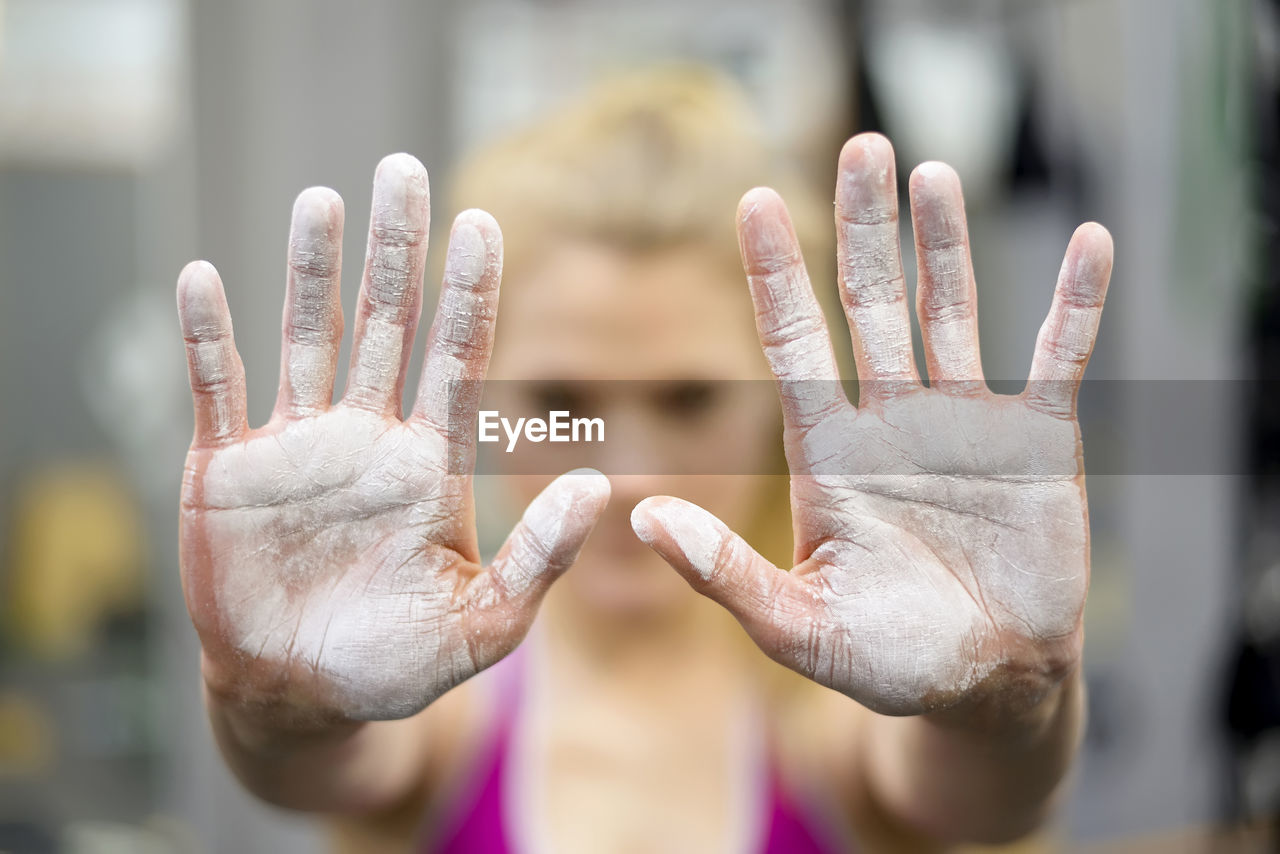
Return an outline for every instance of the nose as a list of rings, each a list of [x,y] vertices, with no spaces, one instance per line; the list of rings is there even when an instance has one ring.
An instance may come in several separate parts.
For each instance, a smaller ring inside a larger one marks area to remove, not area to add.
[[[611,506],[630,515],[631,509],[640,501],[653,495],[672,494],[671,478],[653,474],[628,474],[626,475],[611,475],[612,497]]]
[[[647,422],[644,412],[628,401],[621,401],[610,406],[604,416],[606,440],[595,449],[595,457],[601,470],[610,476],[615,488],[615,494],[633,489],[637,490],[650,488],[654,479],[671,472],[672,462],[663,451],[659,438]]]

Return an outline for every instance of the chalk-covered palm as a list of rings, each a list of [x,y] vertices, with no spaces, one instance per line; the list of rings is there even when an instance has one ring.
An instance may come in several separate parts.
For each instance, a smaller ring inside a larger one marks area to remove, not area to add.
[[[780,388],[790,469],[796,566],[789,573],[770,564],[708,512],[686,502],[664,496],[640,502],[632,516],[636,531],[699,590],[728,608],[769,656],[881,713],[910,714],[956,707],[990,709],[1032,703],[1063,678],[1080,659],[1081,618],[1089,577],[1089,538],[1080,435],[1075,416],[1075,395],[1095,337],[1111,266],[1111,238],[1100,225],[1082,225],[1069,245],[1047,321],[1040,331],[1027,388],[1020,396],[995,395],[985,386],[979,358],[974,282],[959,180],[950,168],[936,163],[919,166],[910,182],[919,271],[917,308],[931,383],[924,388],[915,367],[899,241],[896,173],[891,146],[879,135],[852,139],[841,154],[836,202],[841,297],[851,329],[861,395],[857,410],[841,392],[827,328],[809,282],[783,202],[768,189],[749,192],[739,209],[739,234],[763,347]]]
[[[426,172],[412,156],[394,155],[381,162],[375,178],[372,223],[345,396],[331,403],[342,324],[339,288],[343,207],[338,195],[321,187],[303,192],[295,206],[290,243],[279,396],[272,419],[258,430],[246,426],[244,372],[232,339],[231,320],[219,277],[209,264],[194,262],[179,277],[178,300],[195,402],[197,431],[187,459],[181,506],[181,565],[187,604],[203,645],[205,675],[211,687],[247,702],[281,705],[301,715],[378,719],[405,717],[510,651],[527,631],[543,591],[574,558],[608,498],[608,483],[598,473],[573,473],[557,480],[532,503],[490,568],[479,566],[470,478],[474,455],[469,429],[492,345],[501,266],[501,235],[493,219],[480,211],[464,212],[453,225],[439,306],[430,332],[420,392],[410,418],[400,419],[401,392],[420,310],[429,216]]]

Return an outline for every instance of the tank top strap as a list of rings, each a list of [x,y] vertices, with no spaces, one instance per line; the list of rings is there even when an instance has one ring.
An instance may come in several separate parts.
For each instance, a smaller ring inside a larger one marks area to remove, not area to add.
[[[761,742],[764,755],[764,775],[766,826],[759,850],[763,854],[837,854],[857,851],[859,846],[838,829],[839,825],[830,809],[831,804],[820,801],[820,794],[792,790],[785,778],[779,753],[780,747],[775,737],[765,737]]]
[[[512,854],[514,847],[507,834],[503,789],[512,735],[527,680],[528,644],[522,643],[511,654],[490,668],[482,702],[487,704],[488,724],[471,766],[463,773],[459,786],[445,795],[436,818],[418,850],[422,854]]]

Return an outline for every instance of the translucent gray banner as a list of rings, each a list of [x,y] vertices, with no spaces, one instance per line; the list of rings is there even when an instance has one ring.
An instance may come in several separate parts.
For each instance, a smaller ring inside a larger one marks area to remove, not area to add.
[[[1089,475],[1251,475],[1242,453],[1244,414],[1252,407],[1280,408],[1280,380],[1087,380],[1074,398],[1070,384],[1047,381],[875,386],[856,382],[807,381],[780,385],[770,380],[574,380],[492,381],[455,390],[454,401],[480,401],[475,414],[457,415],[448,426],[451,472],[554,475],[585,465],[615,475],[736,474],[848,476],[921,474],[1024,479],[1073,477],[1085,470]],[[784,401],[796,428],[783,440]],[[1083,446],[1082,461],[1072,414],[1074,400]]]

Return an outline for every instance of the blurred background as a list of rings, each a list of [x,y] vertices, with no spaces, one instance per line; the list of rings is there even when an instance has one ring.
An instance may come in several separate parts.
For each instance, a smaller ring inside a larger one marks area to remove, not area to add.
[[[748,88],[776,144],[829,196],[839,144],[857,130],[882,130],[895,142],[903,172],[924,158],[950,161],[964,179],[979,283],[987,376],[1022,378],[1067,238],[1077,223],[1095,218],[1113,230],[1118,250],[1115,278],[1090,376],[1107,393],[1082,398],[1083,432],[1120,464],[1089,468],[1094,574],[1087,619],[1091,730],[1064,809],[1042,845],[1049,851],[1195,844],[1215,829],[1263,825],[1280,815],[1280,411],[1280,272],[1280,5],[1274,0],[623,0],[364,0],[0,0],[0,851],[316,851],[321,837],[309,820],[263,808],[234,784],[213,748],[199,699],[197,646],[181,598],[176,560],[177,491],[192,422],[173,294],[176,273],[190,258],[208,258],[222,271],[249,380],[251,424],[265,422],[274,398],[288,213],[301,188],[326,183],[347,200],[344,300],[350,318],[364,246],[372,168],[386,152],[414,152],[433,175],[436,224],[453,219],[445,203],[451,167],[463,153],[611,71],[672,59],[700,60],[728,70]],[[1173,435],[1210,437],[1179,446],[1187,466],[1124,466],[1125,457]]]

